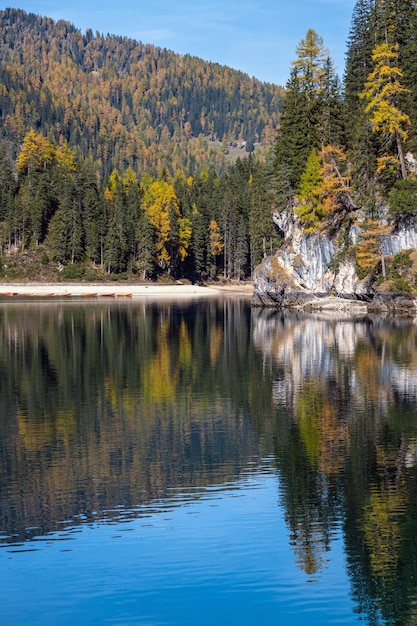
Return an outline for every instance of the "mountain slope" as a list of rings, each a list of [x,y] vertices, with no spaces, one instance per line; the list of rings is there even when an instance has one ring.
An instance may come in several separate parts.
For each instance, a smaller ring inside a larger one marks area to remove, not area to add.
[[[103,173],[108,173],[114,168],[123,169],[130,165],[140,174],[147,173],[156,174],[164,167],[173,172],[181,168],[191,172],[205,164],[223,168],[229,144],[246,142],[250,150],[255,142],[267,144],[274,141],[283,90],[277,86],[263,83],[239,71],[123,37],[95,35],[88,29],[84,35],[71,23],[45,18],[16,9],[0,11],[0,139],[11,141],[16,153],[29,128],[40,131],[58,142],[65,139],[83,155],[99,162]],[[223,145],[216,148],[214,140]]]

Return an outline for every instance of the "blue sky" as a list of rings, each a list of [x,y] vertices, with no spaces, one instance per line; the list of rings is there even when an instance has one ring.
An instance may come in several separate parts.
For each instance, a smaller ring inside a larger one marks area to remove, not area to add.
[[[82,0],[10,0],[6,2],[0,1],[0,8],[13,7],[58,19],[65,19],[71,22],[83,32],[88,28],[100,32],[132,37],[143,42],[165,47],[182,54],[187,53],[241,70],[262,80],[284,85],[289,76],[290,66],[296,55],[296,47],[309,28],[313,28],[322,38],[329,51],[339,75],[343,74],[346,45],[355,0],[202,0]]]

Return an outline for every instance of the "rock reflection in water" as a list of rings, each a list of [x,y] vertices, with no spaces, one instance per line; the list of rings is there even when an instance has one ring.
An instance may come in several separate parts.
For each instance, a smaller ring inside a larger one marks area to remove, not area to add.
[[[270,371],[276,414],[274,437],[276,460],[280,475],[281,497],[297,560],[307,573],[314,574],[322,568],[332,535],[340,524],[344,537],[348,570],[351,576],[353,593],[360,610],[367,614],[371,623],[410,624],[415,617],[417,562],[417,474],[416,469],[417,401],[417,328],[412,320],[368,319],[331,319],[324,317],[254,311],[254,345],[263,353],[265,371]]]

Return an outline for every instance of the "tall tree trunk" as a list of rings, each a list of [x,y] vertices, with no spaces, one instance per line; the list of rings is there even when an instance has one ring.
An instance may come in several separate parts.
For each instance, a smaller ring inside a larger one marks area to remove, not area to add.
[[[400,137],[398,133],[396,133],[396,137],[398,153],[399,158],[401,167],[402,178],[407,180],[407,173],[403,150]]]

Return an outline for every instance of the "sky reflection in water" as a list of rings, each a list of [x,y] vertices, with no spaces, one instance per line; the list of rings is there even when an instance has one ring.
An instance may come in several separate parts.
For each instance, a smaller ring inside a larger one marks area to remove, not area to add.
[[[219,302],[98,304],[10,305],[0,307],[0,470],[0,523],[1,625],[127,624],[168,625],[208,624],[352,624],[356,623],[409,625],[416,616],[417,542],[417,425],[415,403],[417,396],[417,329],[410,320],[335,320],[251,310],[247,303],[225,299]]]
[[[9,546],[1,556],[8,561],[8,574],[2,585],[2,614],[6,624],[106,624],[224,624],[236,623],[248,625],[274,623],[305,624],[306,616],[311,624],[352,623],[352,603],[346,591],[348,587],[343,568],[342,540],[335,534],[326,565],[314,583],[306,584],[307,576],[295,565],[292,552],[288,550],[288,532],[277,504],[278,480],[269,463],[261,463],[240,481],[223,488],[177,495],[174,506],[171,501],[158,502],[139,511],[118,511],[118,517],[110,522],[100,521],[80,526],[70,526],[64,531],[17,546]]]

